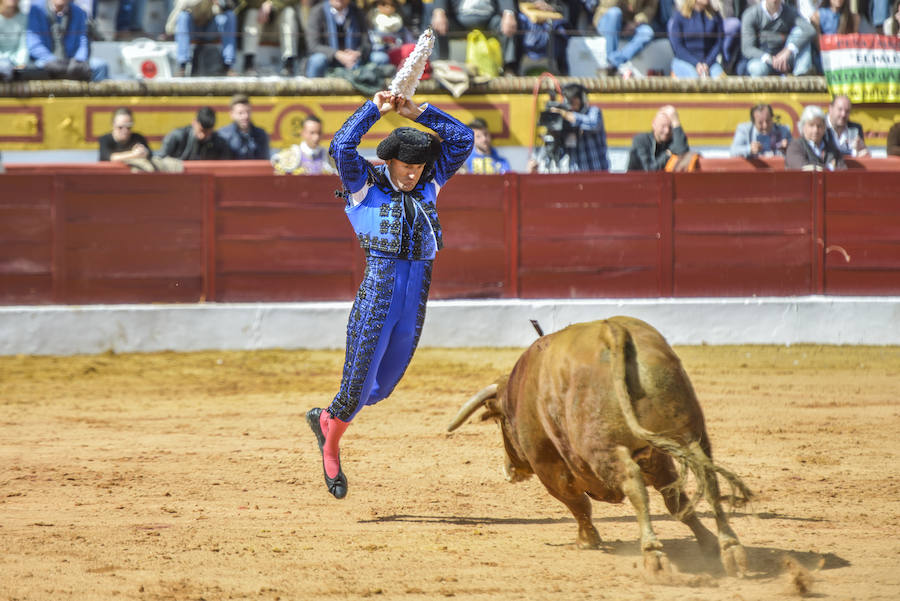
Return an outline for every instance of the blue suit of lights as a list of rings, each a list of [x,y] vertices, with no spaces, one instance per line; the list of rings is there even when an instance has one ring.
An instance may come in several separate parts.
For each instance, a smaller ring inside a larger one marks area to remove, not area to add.
[[[437,133],[442,140],[440,155],[431,168],[427,166],[414,189],[407,193],[397,190],[391,183],[386,165],[373,166],[358,153],[357,148],[362,137],[380,117],[377,107],[369,100],[351,116],[334,136],[329,150],[344,186],[345,211],[367,257],[365,274],[349,316],[345,358],[340,389],[327,410],[332,416],[349,422],[363,406],[374,404],[388,396],[402,377],[416,349],[424,319],[434,256],[444,244],[435,201],[441,188],[465,161],[473,146],[473,132],[459,121],[429,104],[416,121]]]

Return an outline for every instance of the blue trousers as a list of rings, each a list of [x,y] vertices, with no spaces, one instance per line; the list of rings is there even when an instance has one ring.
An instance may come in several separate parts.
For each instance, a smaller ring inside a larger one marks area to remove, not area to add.
[[[228,11],[217,15],[204,26],[197,25],[193,20],[189,12],[183,11],[177,16],[175,25],[176,61],[182,65],[191,62],[193,52],[190,44],[193,39],[206,40],[210,39],[217,33],[221,37],[222,45],[222,57],[225,65],[231,66],[235,63],[236,47],[237,19],[233,11]]]
[[[431,277],[432,261],[380,257],[369,255],[367,259],[366,272],[353,305],[348,323],[345,359],[340,390],[327,410],[333,417],[350,422],[363,406],[372,405],[389,396],[404,374],[417,346],[424,318]]]
[[[617,7],[612,7],[601,17],[596,27],[599,34],[604,37],[606,44],[606,60],[610,66],[618,67],[631,59],[653,40],[655,34],[651,26],[644,24],[638,25],[634,34],[623,47],[619,49],[619,35],[623,28],[623,14],[621,9]]]

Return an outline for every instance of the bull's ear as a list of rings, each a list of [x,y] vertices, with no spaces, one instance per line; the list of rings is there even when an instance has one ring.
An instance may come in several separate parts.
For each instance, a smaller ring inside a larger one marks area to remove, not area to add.
[[[501,419],[501,414],[497,411],[493,410],[492,408],[485,404],[485,410],[480,417],[480,421],[486,421],[494,419]]]

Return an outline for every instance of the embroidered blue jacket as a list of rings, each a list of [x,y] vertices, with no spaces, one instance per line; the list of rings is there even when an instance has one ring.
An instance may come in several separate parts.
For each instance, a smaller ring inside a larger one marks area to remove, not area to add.
[[[363,249],[373,254],[411,259],[433,259],[437,250],[443,247],[441,227],[438,218],[436,200],[440,190],[465,161],[472,149],[474,141],[472,130],[448,114],[429,104],[416,121],[436,132],[442,141],[440,155],[431,170],[426,170],[413,190],[407,193],[396,190],[389,180],[387,165],[374,166],[358,153],[357,148],[362,137],[381,116],[377,107],[368,100],[344,124],[332,139],[329,152],[333,158],[344,187],[343,195],[347,202],[345,210]]]

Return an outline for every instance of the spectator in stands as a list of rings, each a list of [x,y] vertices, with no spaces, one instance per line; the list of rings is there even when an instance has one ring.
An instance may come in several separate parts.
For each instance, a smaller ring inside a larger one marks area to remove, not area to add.
[[[553,106],[546,110],[560,116],[556,125],[548,126],[548,134],[545,138],[545,144],[538,149],[538,155],[529,161],[528,168],[529,172],[548,173],[563,173],[601,171],[607,171],[609,167],[608,153],[606,135],[602,112],[598,107],[588,104],[587,91],[581,84],[569,83],[562,87],[562,93],[565,101],[563,107]]]
[[[32,2],[27,22],[26,39],[29,54],[36,67],[45,70],[51,78],[55,78],[100,81],[108,77],[108,64],[101,59],[90,57],[90,43],[88,35],[88,17],[85,11],[68,0],[50,0],[46,2],[37,0]]]
[[[798,126],[801,135],[790,142],[786,151],[785,164],[785,169],[797,169],[809,171],[836,170],[847,169],[839,149],[827,135],[826,115],[821,108],[814,106],[806,106],[802,112]]]
[[[126,107],[122,107],[115,110],[112,120],[112,131],[99,138],[99,161],[123,162],[134,159],[149,159],[152,154],[149,144],[144,136],[133,131],[134,121],[132,111]]]
[[[900,35],[900,0],[895,0],[891,10],[891,17],[884,20],[883,25],[883,31],[886,36],[895,36]]]
[[[475,118],[468,124],[474,134],[474,147],[464,166],[465,173],[486,175],[497,174],[503,174],[511,170],[507,159],[503,158],[492,145],[491,134],[485,121],[480,118]]]
[[[254,125],[251,120],[251,107],[249,98],[243,94],[238,94],[233,96],[230,103],[232,122],[220,129],[218,133],[226,142],[234,159],[243,160],[269,160],[271,156],[269,148],[269,136],[264,130]]]
[[[333,160],[328,154],[325,147],[320,146],[322,134],[322,122],[317,116],[310,114],[305,117],[301,126],[301,143],[278,152],[272,159],[276,174],[316,175],[337,173]]]
[[[566,52],[569,34],[566,29],[568,5],[561,0],[537,0],[528,4],[522,3],[517,17],[520,42],[518,73],[523,76],[536,75],[546,71],[556,74],[568,74],[568,64]]]
[[[889,156],[896,156],[900,157],[900,122],[898,122],[893,124],[888,133],[886,144],[886,154]]]
[[[687,154],[690,150],[686,135],[681,125],[678,114],[674,106],[668,105],[661,108],[654,117],[651,126],[652,132],[635,134],[629,154],[628,171],[663,171],[672,157],[680,157]]]
[[[812,66],[811,44],[815,31],[811,24],[799,15],[796,9],[780,0],[764,0],[758,4],[747,9],[741,17],[741,45],[742,53],[747,60],[747,74],[754,77],[782,74],[805,75],[810,73]]]
[[[765,104],[758,104],[750,109],[751,120],[739,124],[735,132],[731,148],[731,155],[735,157],[745,157],[784,155],[787,147],[792,138],[790,130],[787,126],[775,123],[773,111],[771,105]]]
[[[23,69],[26,65],[28,60],[28,52],[26,44],[27,17],[19,10],[19,0],[0,0],[0,82],[12,80],[16,71]]]
[[[606,59],[608,66],[608,75],[618,73],[627,78],[634,75],[630,60],[652,41],[655,33],[651,25],[656,16],[658,0],[600,0],[594,16],[594,22],[598,33],[604,37],[606,48]],[[620,37],[629,40],[623,47],[619,48]]]
[[[237,74],[234,68],[236,53],[237,21],[233,8],[233,0],[177,0],[175,7],[170,15],[166,25],[166,31],[175,37],[177,66],[174,76],[181,77],[185,75],[188,64],[192,63],[192,75],[197,75],[194,69],[198,64],[192,44],[211,41],[217,37],[221,37],[221,54],[222,66],[226,75],[233,76]]]
[[[818,35],[827,34],[841,34],[858,33],[860,19],[859,15],[851,11],[850,0],[820,0],[818,6],[811,16],[810,21],[815,28]]]
[[[515,74],[518,63],[518,53],[515,36],[518,29],[516,0],[434,0],[431,14],[430,23],[436,35],[436,58],[449,59],[449,34],[453,32],[467,32],[477,29],[487,34],[498,32],[502,55],[504,73]]]
[[[711,5],[709,0],[683,0],[681,8],[672,15],[668,25],[669,38],[674,54],[671,65],[671,72],[675,78],[716,78],[724,75],[724,70],[717,57],[722,53],[723,39],[723,19]]]
[[[225,141],[215,130],[215,112],[211,107],[205,106],[199,109],[195,117],[190,125],[174,129],[165,136],[159,154],[161,158],[169,157],[182,160],[223,160],[232,158],[232,154],[228,145]]]
[[[860,124],[849,120],[852,107],[850,100],[846,95],[836,95],[830,104],[826,120],[827,130],[826,135],[843,154],[860,157],[869,156],[870,152],[865,143],[863,129]]]
[[[300,0],[239,0],[235,12],[243,21],[242,27],[243,73],[250,76],[256,76],[255,58],[258,51],[260,36],[267,30],[277,29],[281,56],[280,75],[287,77],[294,76],[295,60],[298,50],[299,15],[298,11]]]
[[[375,0],[367,15],[368,23],[368,30],[371,46],[370,61],[376,64],[387,64],[392,63],[391,54],[399,58],[399,48],[405,44],[415,44],[416,40],[405,24],[403,15],[400,9],[399,0]]]
[[[324,77],[329,69],[340,67],[351,69],[363,66],[368,60],[370,47],[364,15],[357,5],[349,0],[324,0],[311,7],[305,30],[307,54],[306,77]]]

